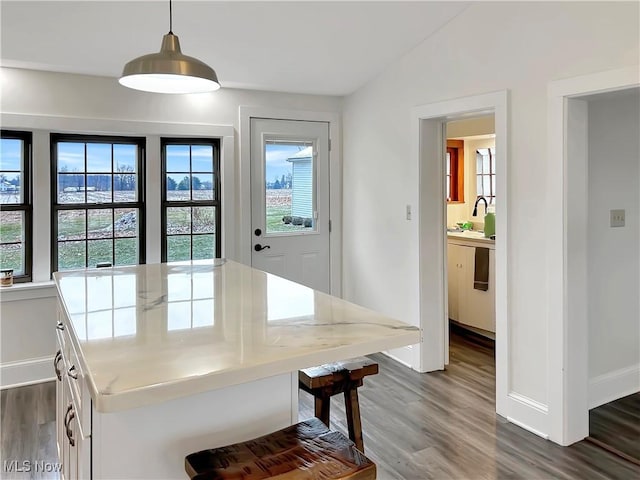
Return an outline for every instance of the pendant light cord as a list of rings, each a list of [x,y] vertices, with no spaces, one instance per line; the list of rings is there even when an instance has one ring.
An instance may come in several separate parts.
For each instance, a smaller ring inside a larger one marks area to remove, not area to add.
[[[173,34],[172,29],[172,0],[169,0],[169,4],[170,20],[170,28],[169,33],[172,34]]]

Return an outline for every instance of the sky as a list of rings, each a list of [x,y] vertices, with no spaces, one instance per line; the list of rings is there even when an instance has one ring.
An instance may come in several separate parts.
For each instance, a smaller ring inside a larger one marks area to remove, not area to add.
[[[292,163],[286,160],[307,146],[298,144],[296,145],[281,143],[268,143],[265,145],[266,161],[266,165],[265,180],[272,183],[276,177],[280,180],[282,176],[292,172]]]

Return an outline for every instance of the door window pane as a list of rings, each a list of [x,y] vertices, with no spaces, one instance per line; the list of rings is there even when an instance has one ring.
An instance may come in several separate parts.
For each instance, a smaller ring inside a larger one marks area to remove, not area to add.
[[[315,230],[314,214],[315,210],[315,181],[314,148],[312,143],[306,142],[289,142],[267,141],[264,146],[265,204],[265,222],[267,234],[278,234],[283,233]]]

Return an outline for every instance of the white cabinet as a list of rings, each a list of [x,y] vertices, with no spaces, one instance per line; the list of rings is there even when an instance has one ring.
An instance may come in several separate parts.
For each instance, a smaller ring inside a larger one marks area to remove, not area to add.
[[[487,291],[474,289],[475,253],[476,246],[473,242],[448,241],[448,306],[449,318],[465,325],[491,332],[495,332],[495,251],[492,244],[484,244],[478,243],[477,247],[489,248],[489,286]]]
[[[55,357],[56,389],[56,435],[59,459],[62,464],[62,479],[82,479],[91,477],[90,464],[90,437],[87,430],[84,435],[79,428],[82,417],[87,414],[87,406],[83,405],[77,392],[86,388],[83,384],[84,379],[77,376],[75,352],[71,344],[66,327],[61,318],[60,308],[58,312],[57,335],[57,342],[58,350]]]

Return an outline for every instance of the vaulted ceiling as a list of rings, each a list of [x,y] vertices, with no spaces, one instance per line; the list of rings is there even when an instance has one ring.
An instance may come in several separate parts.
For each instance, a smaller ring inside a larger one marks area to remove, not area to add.
[[[365,2],[322,1],[248,2],[244,1],[222,2],[173,0],[173,31],[180,39],[183,53],[200,59],[215,69],[223,87],[316,94],[343,95],[351,93],[373,78],[396,59],[423,41],[468,7],[468,2]],[[169,29],[168,1],[3,1],[1,2],[0,55],[4,66],[115,77],[119,76],[125,63],[135,57],[159,50],[162,37]]]

